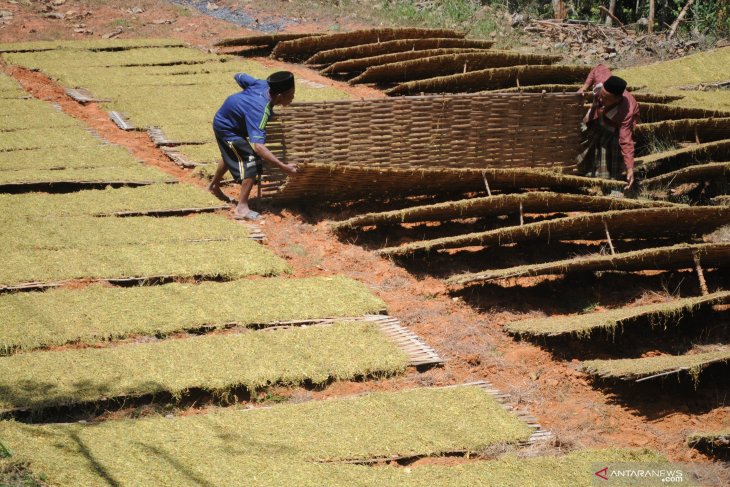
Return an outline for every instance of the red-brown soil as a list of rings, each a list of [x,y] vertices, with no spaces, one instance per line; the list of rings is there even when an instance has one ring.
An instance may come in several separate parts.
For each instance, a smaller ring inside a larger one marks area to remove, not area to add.
[[[299,208],[277,209],[270,206],[262,227],[268,238],[267,246],[290,262],[295,277],[342,274],[361,281],[386,302],[389,314],[397,317],[447,359],[446,366],[391,379],[336,383],[321,391],[275,389],[273,393],[295,400],[331,397],[376,390],[391,390],[422,385],[440,385],[485,380],[512,396],[512,404],[517,410],[525,409],[538,418],[543,427],[556,433],[560,449],[584,447],[647,447],[664,453],[674,461],[706,461],[705,456],[685,445],[685,435],[693,430],[726,430],[730,422],[730,409],[724,396],[711,397],[713,392],[692,391],[691,386],[676,397],[660,388],[635,389],[628,400],[593,386],[584,374],[576,370],[576,361],[562,360],[540,346],[508,337],[501,329],[502,324],[525,316],[525,312],[561,310],[560,302],[550,307],[550,297],[540,296],[541,287],[506,289],[492,286],[474,296],[449,294],[442,280],[410,271],[355,244],[342,241],[331,234],[322,218],[333,211],[304,205]],[[39,17],[38,9],[0,1],[0,9],[14,11],[13,22],[0,28],[0,42],[41,39],[97,37],[112,30],[108,24],[121,17],[127,18],[126,9],[139,5],[145,10],[120,37],[176,37],[197,46],[209,47],[220,38],[253,33],[196,13],[181,15],[179,9],[163,2],[115,2],[115,6],[69,0],[55,11],[91,12],[82,21],[93,34],[76,34],[73,22]],[[143,133],[120,131],[108,118],[107,113],[94,104],[82,106],[68,98],[60,87],[43,75],[14,67],[4,68],[35,97],[60,103],[65,112],[82,120],[109,141],[125,146],[137,157],[185,181],[204,187],[204,183],[168,160]],[[378,96],[369,89],[354,89],[322,77],[303,67],[286,65],[300,76],[320,82],[335,83],[356,96]],[[602,289],[596,293],[601,304],[621,289]],[[562,288],[560,299],[567,301],[574,299],[568,285]],[[322,25],[296,25],[291,30],[322,29]],[[651,302],[654,289],[650,289],[636,303]],[[154,24],[159,19],[175,19],[172,24]],[[272,66],[281,67],[281,62],[261,60]],[[197,414],[201,410],[191,409],[184,414]],[[460,460],[446,459],[438,462],[456,462]],[[229,188],[230,194],[235,197],[235,188]],[[416,464],[432,462],[424,459]]]

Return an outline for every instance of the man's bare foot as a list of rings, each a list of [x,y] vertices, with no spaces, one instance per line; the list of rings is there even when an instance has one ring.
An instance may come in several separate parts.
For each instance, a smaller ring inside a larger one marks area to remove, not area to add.
[[[219,186],[209,185],[208,188],[209,192],[214,195],[218,199],[227,203],[233,203],[232,199],[228,196],[221,190]]]

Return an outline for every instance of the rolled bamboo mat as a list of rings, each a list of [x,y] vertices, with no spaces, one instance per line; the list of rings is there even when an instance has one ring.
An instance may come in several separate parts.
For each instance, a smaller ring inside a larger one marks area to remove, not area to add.
[[[333,223],[330,227],[335,230],[382,224],[391,224],[436,221],[444,221],[463,218],[492,216],[514,214],[521,212],[532,213],[546,213],[588,211],[606,211],[624,209],[673,206],[672,203],[656,201],[550,192],[535,191],[516,194],[504,194],[466,199],[412,207],[399,210],[361,214],[346,220]]]
[[[321,70],[321,73],[326,75],[342,73],[350,73],[361,72],[369,67],[422,58],[452,54],[485,52],[489,50],[478,48],[441,48],[437,49],[411,50],[380,55],[345,60],[336,62]]]
[[[692,119],[669,120],[651,123],[643,123],[636,126],[634,130],[634,137],[638,148],[650,145],[654,141],[669,141],[676,142],[685,141],[698,143],[716,141],[724,139],[730,139],[730,118],[690,118]]]
[[[658,188],[666,188],[690,182],[715,181],[726,180],[730,175],[730,162],[717,162],[714,163],[695,165],[667,173],[642,181],[642,187],[651,189]]]
[[[649,123],[659,122],[669,120],[715,118],[725,118],[730,117],[730,112],[726,111],[712,110],[697,108],[681,107],[659,103],[650,103],[642,102],[640,105],[640,117],[642,122]]]
[[[375,42],[368,44],[356,45],[348,47],[342,47],[321,51],[308,58],[305,64],[325,64],[354,59],[401,52],[447,48],[468,48],[489,49],[494,43],[490,41],[441,37],[421,38],[402,39],[385,42]]]
[[[413,195],[426,195],[438,193],[457,194],[468,192],[486,191],[485,180],[491,189],[544,188],[567,190],[581,190],[585,188],[600,188],[606,191],[623,188],[624,182],[566,175],[553,171],[537,169],[453,169],[443,168],[393,169],[374,166],[355,166],[324,164],[309,164],[301,166],[296,175],[278,180],[270,179],[263,185],[262,196],[269,199],[282,200],[297,200],[313,198],[320,202],[356,200],[368,197],[377,200],[390,196]]]
[[[402,82],[475,71],[490,68],[524,65],[548,65],[561,60],[560,56],[554,56],[527,54],[509,51],[486,50],[481,52],[449,54],[409,60],[369,67],[360,75],[350,81],[351,84],[362,83],[387,82]]]
[[[425,251],[480,246],[500,245],[539,240],[568,240],[605,239],[607,230],[613,238],[649,238],[699,234],[709,232],[730,221],[730,208],[722,206],[699,206],[695,207],[678,207],[631,209],[605,212],[561,218],[473,233],[415,242],[398,247],[388,247],[377,251],[382,255],[404,255]]]
[[[277,33],[273,34],[266,34],[240,37],[224,39],[215,43],[214,46],[218,47],[249,46],[253,47],[258,46],[267,46],[274,47],[278,42],[289,41],[312,36],[317,36],[322,34],[306,33]]]
[[[581,66],[546,65],[523,65],[519,66],[487,69],[465,73],[408,82],[400,84],[385,91],[390,95],[403,95],[415,93],[438,93],[473,92],[520,86],[554,83],[566,84],[583,81],[590,72],[590,68]]]
[[[400,39],[435,38],[463,38],[465,34],[448,29],[396,28],[375,28],[348,32],[308,37],[280,42],[276,46],[272,53],[272,57],[291,59],[303,59],[319,51],[371,43],[380,43]]]
[[[578,153],[581,138],[579,123],[584,111],[580,96],[573,94],[485,94],[476,95],[426,96],[293,104],[278,112],[279,133],[270,133],[270,140],[283,146],[285,159],[291,163],[325,163],[376,166],[401,169],[430,167],[475,168],[537,167],[572,166]]]
[[[679,149],[661,152],[642,157],[636,160],[635,170],[636,174],[645,179],[654,177],[690,166],[711,162],[730,160],[730,139],[724,139],[719,141],[703,143]]]
[[[682,244],[665,247],[660,247],[610,255],[597,255],[544,263],[455,275],[446,280],[449,286],[456,287],[487,282],[492,280],[544,275],[573,273],[575,272],[665,270],[695,268],[695,254],[699,257],[702,267],[725,267],[730,265],[730,243],[710,243],[708,244]]]

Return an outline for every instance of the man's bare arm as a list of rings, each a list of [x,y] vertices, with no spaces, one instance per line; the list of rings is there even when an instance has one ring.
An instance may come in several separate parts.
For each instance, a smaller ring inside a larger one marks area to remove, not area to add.
[[[278,167],[287,173],[291,174],[295,174],[297,171],[297,164],[286,164],[277,158],[264,144],[254,143],[252,146],[257,155],[258,155],[265,161]]]

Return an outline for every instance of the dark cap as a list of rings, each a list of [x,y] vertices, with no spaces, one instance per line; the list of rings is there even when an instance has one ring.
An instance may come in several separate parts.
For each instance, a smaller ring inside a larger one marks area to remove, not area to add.
[[[294,74],[288,71],[279,71],[270,75],[267,79],[270,89],[270,93],[273,95],[280,94],[294,88]]]
[[[623,79],[619,77],[615,76],[610,76],[603,84],[604,89],[610,93],[617,96],[622,96],[627,86],[627,82]]]

